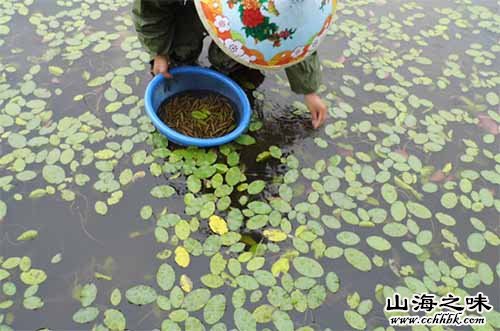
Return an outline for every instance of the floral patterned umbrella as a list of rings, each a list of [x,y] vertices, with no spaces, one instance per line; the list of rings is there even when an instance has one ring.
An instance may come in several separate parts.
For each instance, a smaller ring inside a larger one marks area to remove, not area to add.
[[[237,61],[247,66],[260,69],[280,69],[298,63],[315,51],[323,39],[332,21],[337,2],[336,0],[195,0],[197,11],[203,23],[213,39],[224,52]]]

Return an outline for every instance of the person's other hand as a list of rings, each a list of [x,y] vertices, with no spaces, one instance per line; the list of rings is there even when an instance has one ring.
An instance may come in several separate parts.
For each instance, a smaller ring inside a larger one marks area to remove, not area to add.
[[[152,71],[154,75],[161,74],[166,78],[172,78],[172,76],[168,71],[169,62],[167,57],[163,55],[156,55],[154,59],[153,67]]]
[[[311,114],[312,118],[312,124],[315,129],[319,127],[325,122],[327,115],[328,111],[326,106],[320,97],[320,96],[315,93],[311,93],[304,96],[305,103]]]

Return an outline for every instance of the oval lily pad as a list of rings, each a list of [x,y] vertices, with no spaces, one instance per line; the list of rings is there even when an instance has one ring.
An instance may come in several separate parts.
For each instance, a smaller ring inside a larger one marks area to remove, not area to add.
[[[357,249],[348,247],[344,251],[344,256],[349,263],[358,270],[366,272],[371,270],[372,266],[370,259],[361,251]]]
[[[97,308],[93,307],[85,307],[87,308],[82,308],[77,311],[73,316],[73,321],[80,324],[84,324],[89,323],[93,321],[97,318],[99,314],[99,310]]]
[[[307,277],[316,278],[322,276],[324,272],[322,266],[317,261],[310,258],[300,256],[293,259],[292,263],[295,269],[301,274]]]
[[[356,312],[354,311],[348,310],[344,312],[344,317],[347,322],[349,326],[357,330],[365,330],[366,328],[366,323],[363,317],[363,316]]]
[[[138,285],[131,288],[126,291],[125,295],[128,301],[133,304],[140,305],[144,305],[149,304],[155,301],[157,297],[157,293],[152,287],[144,285]]]
[[[374,249],[378,250],[379,251],[386,251],[390,250],[392,246],[391,246],[390,242],[385,239],[385,238],[378,236],[370,236],[366,238],[366,240],[367,244]]]
[[[467,245],[470,251],[475,253],[479,253],[480,252],[485,248],[486,244],[486,242],[483,235],[479,233],[473,233],[468,236],[467,241]]]
[[[157,272],[156,277],[157,282],[161,289],[165,291],[169,291],[173,286],[175,282],[176,277],[174,269],[168,264],[165,263],[161,265],[160,266]]]
[[[257,329],[256,321],[252,314],[250,312],[243,308],[237,308],[234,313],[234,320],[235,324],[239,331],[256,331]]]
[[[29,270],[21,273],[20,277],[22,282],[28,285],[38,285],[42,283],[47,279],[47,275],[46,274],[43,270],[37,269],[31,269]]]
[[[109,330],[112,331],[124,331],[126,327],[126,321],[125,317],[122,312],[119,311],[115,309],[107,309],[104,314],[104,323]]]
[[[209,324],[214,324],[218,322],[224,315],[226,308],[226,300],[225,296],[221,294],[217,294],[211,298],[206,304],[203,311],[204,320]]]
[[[47,165],[43,167],[42,171],[42,175],[45,180],[50,184],[55,184],[55,185],[59,184],[63,182],[66,176],[65,171],[63,168],[57,165]]]

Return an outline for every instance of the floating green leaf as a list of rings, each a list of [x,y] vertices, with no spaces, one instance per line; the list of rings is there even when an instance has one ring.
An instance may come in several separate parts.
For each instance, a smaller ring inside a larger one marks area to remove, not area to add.
[[[35,239],[38,235],[38,231],[34,230],[29,230],[22,233],[22,234],[17,237],[17,241],[26,241]]]
[[[385,238],[378,236],[370,236],[366,238],[366,240],[367,244],[374,249],[378,250],[379,251],[387,251],[391,249],[391,245],[389,241],[388,242]]]
[[[126,321],[125,317],[122,312],[119,311],[115,309],[107,309],[104,313],[104,323],[109,330],[112,331],[124,331],[126,327]]]
[[[137,285],[127,290],[125,295],[128,301],[133,304],[140,305],[144,305],[149,304],[155,301],[157,297],[156,291],[152,287],[144,285]]]
[[[257,180],[252,182],[251,182],[248,187],[247,190],[248,193],[254,195],[259,193],[263,191],[265,187],[265,182],[262,180]]]
[[[84,307],[90,306],[95,300],[97,295],[97,288],[95,284],[91,283],[92,284],[85,284],[80,291],[80,296],[79,294],[81,304]]]
[[[38,285],[42,283],[47,279],[47,275],[46,274],[43,270],[37,269],[30,269],[30,270],[22,272],[20,276],[22,282],[26,284],[27,285]]]
[[[364,272],[369,271],[371,270],[372,266],[370,259],[361,251],[357,249],[353,248],[346,248],[344,251],[344,255],[347,261],[348,262],[354,267],[359,270]]]
[[[234,313],[234,320],[235,324],[239,331],[253,331],[257,330],[256,321],[252,314],[243,308],[237,308]]]
[[[357,330],[365,330],[366,328],[366,323],[363,317],[355,311],[348,310],[344,312],[344,317],[347,322],[349,326]]]
[[[432,214],[428,208],[421,204],[416,202],[408,201],[407,204],[408,211],[413,215],[419,218],[424,219],[430,219],[432,216]]]
[[[46,165],[42,170],[42,174],[44,178],[48,183],[53,184],[59,184],[63,182],[66,176],[64,169],[59,166],[55,165]]]
[[[221,294],[217,294],[210,298],[206,304],[203,311],[204,320],[209,324],[214,324],[221,320],[224,315],[226,308],[226,300],[225,296]]]
[[[156,278],[157,282],[161,289],[165,291],[169,291],[173,286],[175,282],[176,278],[175,272],[173,268],[168,264],[165,263],[159,266],[156,276]]]
[[[300,256],[293,259],[292,263],[295,269],[301,274],[307,277],[317,278],[322,276],[324,272],[322,266],[317,261],[307,257]]]
[[[153,188],[150,193],[151,193],[152,196],[159,199],[164,198],[168,198],[175,194],[175,189],[172,187],[168,185],[161,185]]]
[[[93,307],[85,307],[87,308],[82,308],[77,311],[73,316],[73,321],[80,324],[84,324],[89,323],[93,321],[97,318],[99,314],[99,310],[97,308]]]
[[[483,235],[479,233],[473,233],[468,236],[467,241],[467,245],[470,251],[476,253],[480,252],[485,248],[486,244],[485,240]]]

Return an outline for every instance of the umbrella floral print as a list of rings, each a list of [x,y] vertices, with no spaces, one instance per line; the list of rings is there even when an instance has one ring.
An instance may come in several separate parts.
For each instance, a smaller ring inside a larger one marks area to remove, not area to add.
[[[263,10],[265,10],[270,14],[278,16],[279,14],[276,8],[273,0],[228,0],[229,8],[232,8],[237,3],[241,19],[247,37],[253,37],[256,43],[260,41],[268,40],[272,42],[274,47],[277,47],[281,45],[281,39],[285,40],[292,37],[296,30],[294,29],[286,28],[280,31],[278,26],[274,23],[270,23],[270,17],[263,14]],[[267,8],[263,6],[267,4]]]
[[[299,62],[316,49],[324,36],[328,27],[332,20],[332,12],[327,10],[327,5],[335,7],[336,1],[332,2],[328,0],[318,1],[295,1],[291,2],[271,0],[200,0],[197,4],[202,20],[216,42],[236,60],[246,65],[253,67],[267,68],[287,66]],[[290,16],[294,11],[301,12],[305,5],[312,9],[308,17],[314,17],[314,24],[297,24]],[[280,8],[287,8],[286,12],[280,12]]]

